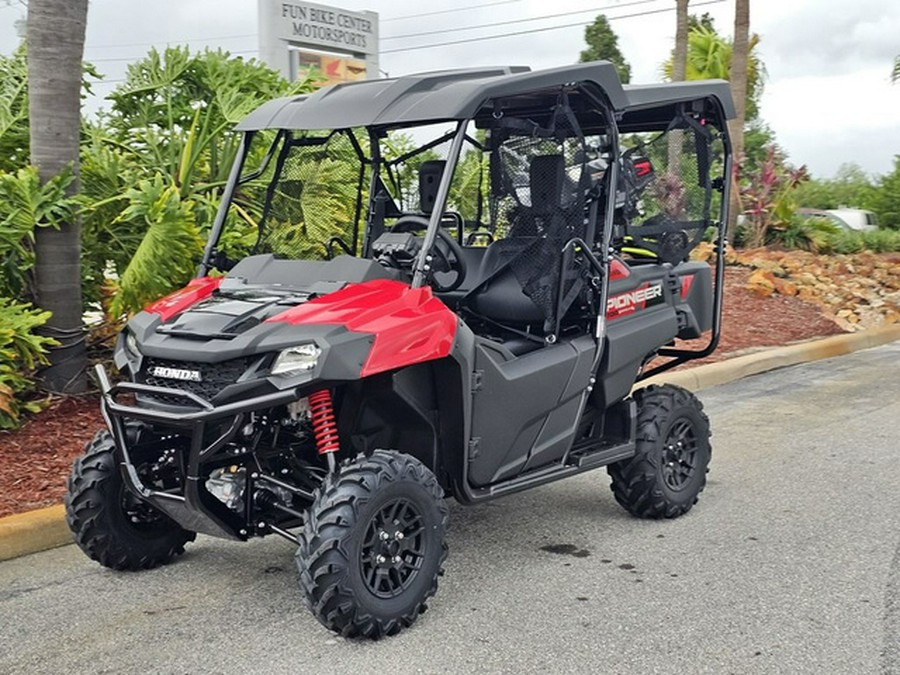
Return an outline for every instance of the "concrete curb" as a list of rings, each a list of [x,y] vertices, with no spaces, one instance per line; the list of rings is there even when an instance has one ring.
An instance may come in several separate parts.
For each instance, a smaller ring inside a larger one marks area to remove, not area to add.
[[[670,383],[695,391],[730,382],[745,377],[784,367],[838,356],[888,343],[900,339],[900,325],[891,325],[857,333],[845,334],[752,353],[719,362],[701,365],[687,370],[665,373],[641,381],[639,385]]]
[[[65,520],[64,506],[60,504],[42,509],[0,518],[0,561],[6,560],[72,543],[72,537]]]
[[[677,372],[664,373],[641,382],[641,387],[653,383],[667,383],[679,385],[695,391],[730,382],[748,376],[792,365],[838,356],[888,343],[900,339],[900,326],[894,325],[857,333],[841,335],[758,352]],[[72,543],[72,536],[66,524],[63,505],[59,505],[21,514],[0,518],[0,561],[6,560]]]

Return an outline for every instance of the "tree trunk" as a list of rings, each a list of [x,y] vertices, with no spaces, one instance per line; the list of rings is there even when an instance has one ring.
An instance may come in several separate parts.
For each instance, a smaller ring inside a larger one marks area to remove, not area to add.
[[[671,78],[674,83],[686,80],[686,63],[687,59],[689,26],[688,19],[688,8],[689,0],[676,0],[676,29]],[[669,135],[668,142],[668,172],[674,175],[680,175],[680,161],[683,139],[682,131],[673,130]]]
[[[673,57],[672,77],[672,81],[684,81],[686,77],[686,66],[688,47],[688,37],[689,31],[688,10],[689,0],[676,0],[676,22],[675,45]]]
[[[732,57],[730,67],[730,83],[735,106],[736,116],[729,123],[729,134],[732,142],[734,162],[736,169],[743,160],[744,140],[744,128],[746,111],[747,81],[749,50],[749,8],[750,0],[736,0]],[[740,198],[736,176],[733,176],[732,195],[729,219],[729,230],[732,230],[741,209]]]
[[[77,175],[70,190],[77,193],[79,147],[82,64],[88,0],[29,0],[26,29],[28,71],[31,161],[38,168],[42,181],[48,180],[69,165]],[[83,331],[80,268],[80,223],[77,219],[58,228],[37,228],[35,235],[35,284],[37,305],[53,313],[46,327],[48,334],[60,341],[60,346],[50,351],[50,365],[41,374],[47,389],[56,392],[78,392],[86,389],[86,354]]]

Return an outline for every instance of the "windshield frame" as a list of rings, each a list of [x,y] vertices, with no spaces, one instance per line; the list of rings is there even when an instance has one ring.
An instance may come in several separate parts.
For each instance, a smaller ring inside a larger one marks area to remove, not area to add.
[[[429,224],[425,234],[422,246],[413,268],[412,288],[417,288],[427,284],[430,270],[430,252],[435,242],[442,221],[447,199],[462,147],[465,140],[469,118],[458,121],[457,126],[446,161],[446,168],[441,177],[435,202],[434,207],[429,217]]]

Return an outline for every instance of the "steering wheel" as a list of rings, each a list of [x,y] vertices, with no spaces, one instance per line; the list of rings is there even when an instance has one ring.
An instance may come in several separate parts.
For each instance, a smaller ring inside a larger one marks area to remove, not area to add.
[[[457,289],[463,282],[466,276],[467,266],[460,246],[454,238],[439,226],[437,232],[437,238],[430,253],[438,260],[433,260],[431,266],[431,272],[454,272],[456,276],[450,284],[444,284],[431,275],[431,284],[436,292],[449,292]],[[429,225],[429,219],[419,215],[402,215],[388,231],[395,232],[409,232],[415,230],[427,229]],[[445,249],[437,244],[439,239]]]

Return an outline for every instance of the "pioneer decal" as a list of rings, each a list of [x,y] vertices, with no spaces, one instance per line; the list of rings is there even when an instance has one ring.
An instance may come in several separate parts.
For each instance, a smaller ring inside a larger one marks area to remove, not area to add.
[[[184,369],[160,366],[149,368],[149,374],[160,378],[194,382],[198,382],[202,381],[201,373],[196,370]]]
[[[641,309],[663,302],[663,291],[662,284],[658,282],[652,285],[648,283],[641,287],[632,291],[613,296],[608,299],[607,310],[607,319],[614,319],[631,314]]]

